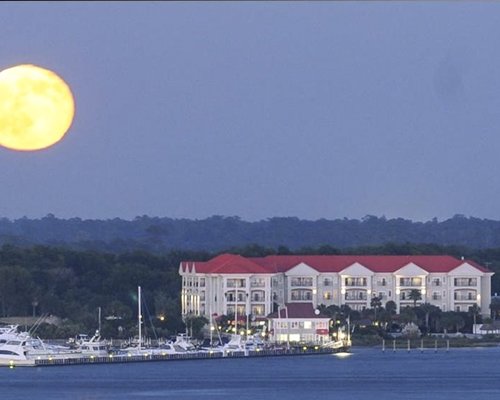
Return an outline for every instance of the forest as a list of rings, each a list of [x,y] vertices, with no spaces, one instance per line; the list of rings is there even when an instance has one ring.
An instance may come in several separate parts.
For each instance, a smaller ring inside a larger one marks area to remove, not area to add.
[[[134,335],[137,318],[137,286],[141,285],[145,306],[145,326],[163,337],[184,331],[185,327],[180,317],[180,289],[181,285],[178,267],[181,260],[207,260],[220,253],[216,252],[185,250],[173,250],[161,255],[139,250],[129,252],[115,253],[92,250],[77,250],[70,248],[38,245],[32,246],[15,246],[5,243],[0,249],[0,317],[21,316],[38,317],[44,315],[56,316],[61,322],[60,326],[44,325],[41,333],[49,337],[69,337],[82,332],[91,332],[98,327],[98,308],[102,309],[102,334],[107,337],[127,338]],[[440,246],[433,244],[398,244],[390,243],[379,246],[362,246],[354,248],[342,249],[327,245],[300,248],[295,252],[284,246],[273,248],[255,244],[229,248],[223,251],[251,257],[275,254],[445,254],[473,259],[497,273],[492,277],[492,292],[500,292],[500,248],[484,249],[473,249],[460,246]]]
[[[0,244],[10,244],[20,246],[38,245],[59,246],[63,245],[77,250],[98,250],[106,252],[122,252],[141,250],[161,255],[176,249],[218,252],[231,247],[242,247],[253,243],[272,248],[283,246],[295,251],[305,247],[316,247],[323,244],[329,244],[344,249],[367,245],[374,246],[390,243],[432,243],[443,246],[464,246],[477,249],[495,248],[500,247],[500,221],[496,221],[456,215],[452,218],[441,221],[434,219],[424,222],[415,222],[401,218],[388,219],[384,217],[366,216],[360,220],[347,218],[331,220],[323,219],[312,221],[291,217],[276,217],[254,222],[243,221],[238,217],[213,216],[202,220],[178,219],[142,216],[129,221],[117,218],[105,220],[88,220],[77,218],[61,219],[50,214],[40,219],[21,218],[14,220],[0,217]]]

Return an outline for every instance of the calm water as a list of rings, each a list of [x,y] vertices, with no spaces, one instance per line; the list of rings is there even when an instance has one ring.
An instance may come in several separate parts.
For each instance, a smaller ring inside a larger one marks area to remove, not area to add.
[[[350,356],[343,358],[336,356],[309,356],[257,359],[233,359],[105,365],[73,366],[65,367],[0,369],[1,397],[9,400],[30,398],[83,400],[102,399],[236,399],[240,400],[283,399],[315,400],[320,399],[381,399],[385,400],[424,399],[465,399],[469,400],[500,399],[500,348],[485,348],[481,349],[452,349],[447,354],[443,349],[436,353],[432,350],[407,352],[403,350],[383,352],[379,349],[353,349]]]

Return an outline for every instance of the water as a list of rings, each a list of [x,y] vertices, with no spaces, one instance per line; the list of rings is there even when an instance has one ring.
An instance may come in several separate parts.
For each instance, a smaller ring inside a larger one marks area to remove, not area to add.
[[[469,400],[500,399],[500,369],[498,365],[500,348],[468,348],[464,349],[439,350],[411,351],[399,350],[394,353],[389,349],[384,353],[379,349],[353,349],[350,356],[326,355],[267,358],[179,361],[132,364],[96,365],[38,368],[0,368],[1,397],[10,400],[32,398],[58,400],[136,399],[217,400],[223,399],[250,400],[272,399],[305,400],[340,399],[344,400],[361,399],[403,400],[410,399],[440,400],[444,399]]]

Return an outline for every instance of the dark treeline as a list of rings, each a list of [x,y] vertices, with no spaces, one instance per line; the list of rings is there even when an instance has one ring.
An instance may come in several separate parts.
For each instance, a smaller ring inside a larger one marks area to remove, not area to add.
[[[136,329],[137,307],[137,285],[142,286],[145,300],[145,327],[150,319],[159,335],[166,336],[185,330],[180,315],[180,293],[181,283],[178,269],[180,261],[187,260],[204,261],[216,256],[218,252],[192,251],[171,251],[162,255],[139,251],[120,253],[110,253],[93,250],[83,251],[65,248],[42,246],[23,247],[4,245],[0,249],[0,313],[1,317],[18,316],[28,316],[48,314],[60,317],[63,323],[57,332],[46,332],[47,336],[69,337],[79,332],[90,332],[97,328],[97,308],[102,307],[103,333],[106,337],[128,337],[133,335]],[[275,248],[253,245],[231,248],[225,251],[250,257],[274,254],[445,254],[473,259],[498,273],[492,279],[492,292],[500,292],[500,248],[488,249],[473,249],[457,246],[440,246],[432,244],[387,244],[380,246],[368,246],[342,249],[327,245],[316,247],[306,247],[293,251],[283,245]]]
[[[444,246],[453,245],[475,248],[489,248],[500,247],[500,221],[465,217],[460,214],[440,222],[436,219],[425,222],[414,222],[402,218],[388,219],[383,217],[367,216],[360,220],[343,218],[345,219],[307,221],[292,217],[268,219],[256,222],[246,222],[237,217],[215,216],[201,220],[177,219],[142,216],[130,221],[117,218],[106,220],[83,220],[79,218],[60,219],[50,214],[40,219],[21,218],[16,220],[0,219],[0,244],[67,246],[79,250],[99,250],[109,252],[121,252],[133,250],[141,250],[161,254],[179,248],[191,250],[220,251],[228,247],[245,246],[252,243],[258,243],[263,246],[274,248],[285,246],[295,251],[306,246],[315,247],[324,243],[331,243],[340,248],[345,248],[370,245],[375,246],[390,242],[395,243],[433,243]]]

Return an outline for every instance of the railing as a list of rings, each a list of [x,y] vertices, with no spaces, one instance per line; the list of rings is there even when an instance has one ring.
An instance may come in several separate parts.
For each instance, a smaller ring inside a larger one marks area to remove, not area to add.
[[[401,278],[400,281],[400,286],[411,287],[415,287],[422,286],[422,279],[420,278]]]
[[[294,287],[309,287],[313,286],[313,282],[312,278],[293,278],[291,281],[291,286]]]
[[[367,300],[367,296],[366,294],[362,294],[356,295],[346,294],[345,296],[345,300],[356,301],[365,301]]]
[[[464,286],[466,287],[477,286],[477,279],[475,278],[455,278],[454,281],[454,286]]]
[[[461,301],[475,301],[476,299],[476,295],[472,294],[464,295],[459,295],[455,293],[454,296],[454,300]]]
[[[253,288],[257,287],[261,288],[265,287],[265,281],[252,281],[251,283],[251,287]]]
[[[226,287],[231,288],[236,288],[234,287],[242,288],[246,287],[245,282],[241,282],[227,281],[226,286]]]
[[[291,296],[291,300],[296,301],[301,300],[305,300],[309,301],[312,300],[312,293],[306,293],[296,294],[292,293]]]
[[[351,278],[346,278],[345,281],[345,286],[353,287],[354,286],[360,286],[364,287],[367,286],[367,279],[365,278],[359,278],[355,279]]]

